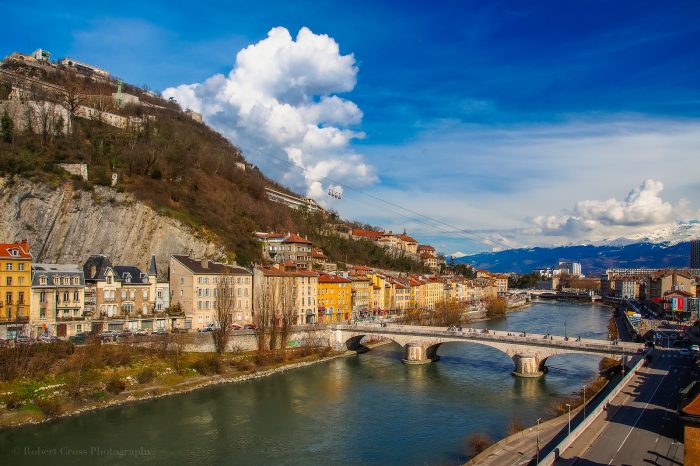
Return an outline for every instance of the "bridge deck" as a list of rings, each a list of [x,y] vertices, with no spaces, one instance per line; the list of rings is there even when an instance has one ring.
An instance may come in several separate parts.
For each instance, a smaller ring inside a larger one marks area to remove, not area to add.
[[[378,335],[398,335],[441,338],[447,338],[455,340],[476,341],[487,341],[536,347],[557,348],[594,353],[630,355],[638,354],[643,351],[643,345],[639,343],[621,342],[614,345],[607,340],[581,338],[579,342],[576,337],[569,337],[567,341],[564,336],[527,333],[524,337],[520,332],[513,332],[488,330],[488,333],[484,333],[483,329],[464,328],[460,331],[448,331],[443,327],[411,326],[386,323],[384,327],[380,324],[344,325],[335,325],[330,328],[356,333],[366,333]]]

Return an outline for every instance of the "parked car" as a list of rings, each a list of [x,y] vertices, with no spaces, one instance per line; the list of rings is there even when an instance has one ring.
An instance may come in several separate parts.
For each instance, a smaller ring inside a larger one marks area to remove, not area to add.
[[[108,330],[109,331],[105,331],[98,334],[98,337],[104,341],[116,341],[118,335],[116,331]]]
[[[41,335],[38,340],[43,343],[54,343],[59,340],[58,339],[56,336],[50,335]]]
[[[148,336],[149,334],[149,332],[147,330],[143,329],[139,329],[134,333],[136,337],[137,336]]]
[[[128,338],[132,336],[133,334],[134,333],[130,330],[127,329],[123,330],[118,333],[118,337],[123,338]]]
[[[253,324],[247,324],[242,327],[245,329],[256,329],[256,326]]]
[[[695,353],[700,352],[700,346],[698,345],[693,345],[690,347],[690,351]]]
[[[157,328],[150,333],[153,335],[167,335],[168,333],[166,329],[162,328]]]
[[[690,353],[687,349],[683,349],[679,351],[680,356],[687,357],[691,356],[690,355]]]
[[[188,333],[188,329],[184,328],[173,328],[172,331],[172,333]]]
[[[28,344],[32,342],[31,338],[27,336],[23,335],[22,335],[15,337],[15,342],[18,344]]]
[[[233,330],[238,330],[243,329],[243,326],[242,326],[238,324],[233,324],[232,327]]]
[[[87,339],[87,334],[83,333],[79,333],[77,334],[69,337],[69,341],[73,343],[84,343]]]

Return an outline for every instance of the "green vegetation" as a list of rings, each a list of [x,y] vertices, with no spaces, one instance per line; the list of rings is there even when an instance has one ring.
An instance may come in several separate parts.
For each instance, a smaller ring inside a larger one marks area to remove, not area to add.
[[[530,272],[530,273],[522,275],[508,277],[508,287],[512,289],[530,289],[535,287],[537,281],[541,280],[540,274],[536,272]]]
[[[179,334],[165,337],[154,337],[116,344],[102,344],[96,339],[89,339],[87,344],[78,346],[62,341],[50,344],[17,345],[11,348],[0,348],[0,427],[57,416],[80,409],[101,406],[104,402],[120,401],[156,393],[160,394],[171,393],[196,386],[213,377],[233,377],[297,362],[316,360],[331,354],[330,347],[304,344],[297,348],[268,352],[262,357],[257,353],[226,353],[222,355],[207,353],[186,353],[181,350],[191,342],[194,335]]]

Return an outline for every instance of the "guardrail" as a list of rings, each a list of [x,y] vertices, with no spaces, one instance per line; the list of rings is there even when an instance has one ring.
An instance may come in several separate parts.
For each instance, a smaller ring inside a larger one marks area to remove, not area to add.
[[[597,407],[593,409],[587,417],[558,444],[554,447],[552,451],[541,460],[538,464],[547,466],[553,464],[559,457],[561,453],[571,446],[571,445],[595,420],[604,410],[609,401],[619,394],[620,391],[625,387],[632,377],[636,375],[644,360],[642,357],[619,382],[617,386],[600,401]]]

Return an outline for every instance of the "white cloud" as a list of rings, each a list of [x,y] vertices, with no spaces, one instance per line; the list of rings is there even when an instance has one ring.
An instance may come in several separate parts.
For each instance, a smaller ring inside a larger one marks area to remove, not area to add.
[[[333,94],[351,91],[355,86],[358,69],[353,55],[342,55],[335,40],[325,34],[317,35],[304,26],[294,40],[286,28],[278,27],[269,31],[267,38],[238,52],[235,64],[228,76],[216,75],[202,83],[182,85],[162,91],[165,98],[175,97],[182,106],[202,113],[206,121],[242,148],[247,156],[273,176],[294,188],[304,189],[308,195],[317,199],[329,199],[325,194],[331,186],[323,178],[328,177],[358,186],[373,184],[377,179],[373,167],[366,163],[363,156],[350,149],[351,140],[364,137],[363,133],[349,129],[362,121],[362,113],[355,103]]]
[[[659,197],[663,187],[663,183],[652,179],[647,179],[640,186],[630,191],[626,198],[622,201],[612,198],[605,200],[584,200],[577,203],[571,215],[549,216],[539,216],[534,218],[533,222],[543,234],[559,236],[568,236],[574,238],[582,236],[596,236],[600,233],[605,234],[618,227],[646,228],[667,223],[673,220],[674,212],[673,206]]]

